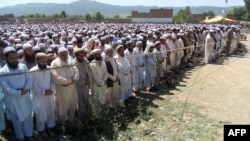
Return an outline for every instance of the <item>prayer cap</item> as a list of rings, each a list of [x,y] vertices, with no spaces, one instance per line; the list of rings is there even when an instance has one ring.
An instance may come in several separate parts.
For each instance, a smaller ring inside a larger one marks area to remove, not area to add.
[[[35,57],[37,59],[43,58],[47,58],[47,54],[40,52],[42,53],[37,53]]]
[[[68,52],[67,48],[63,47],[60,47],[58,50],[58,54],[64,52]]]
[[[5,54],[11,52],[15,52],[17,50],[15,48],[11,46],[12,47],[7,47],[3,49],[3,53]]]
[[[23,50],[27,49],[28,48],[32,48],[32,45],[28,43],[25,43],[23,46]]]
[[[97,54],[98,53],[102,53],[102,50],[100,49],[95,49],[93,50],[92,50],[90,54],[93,55]]]

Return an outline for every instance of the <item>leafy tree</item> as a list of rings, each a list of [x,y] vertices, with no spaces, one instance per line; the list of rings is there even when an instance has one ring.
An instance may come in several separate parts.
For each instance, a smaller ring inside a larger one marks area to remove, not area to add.
[[[250,12],[250,0],[244,0],[245,4],[246,11],[249,12]]]
[[[228,13],[231,14],[235,17],[238,19],[236,20],[244,20],[247,16],[247,12],[245,8],[244,7],[240,7],[238,8],[236,7],[231,11]]]
[[[118,14],[114,15],[113,19],[114,18],[120,18],[120,16],[121,15]]]
[[[99,12],[96,12],[95,15],[95,20],[99,22],[103,20],[104,20],[104,16]]]
[[[250,18],[250,0],[244,0],[245,4],[246,15],[245,13],[244,18],[244,19],[249,20]]]
[[[54,14],[53,16],[52,14],[52,18],[56,19],[60,16],[58,14]]]
[[[67,13],[63,10],[61,13],[60,17],[65,18],[67,17],[66,14]]]
[[[92,18],[90,14],[88,13],[86,13],[85,16],[85,21],[88,22],[92,20]]]
[[[174,16],[174,21],[177,23],[189,23],[192,19],[192,14],[190,10],[190,8],[188,5],[184,10],[180,10],[177,14],[177,15]]]

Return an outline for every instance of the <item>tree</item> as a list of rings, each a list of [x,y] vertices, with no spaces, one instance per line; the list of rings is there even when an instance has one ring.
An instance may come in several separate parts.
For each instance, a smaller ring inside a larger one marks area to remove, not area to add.
[[[250,0],[244,0],[245,4],[246,11],[249,12],[250,12]]]
[[[188,5],[184,10],[180,10],[177,14],[177,15],[174,16],[174,21],[177,23],[189,23],[192,19],[192,15],[190,9],[190,8]]]
[[[246,14],[244,15],[246,20],[249,20],[250,16],[250,0],[244,0],[245,4],[245,6]]]
[[[66,12],[64,10],[62,11],[60,16],[63,18],[66,18]]]
[[[85,16],[85,21],[87,22],[91,21],[92,18],[90,14],[88,13],[86,13]]]
[[[214,17],[215,15],[216,14],[212,11],[206,11],[208,12],[203,12],[204,16],[207,17],[205,16]]]
[[[104,16],[99,12],[96,12],[95,16],[95,20],[99,22],[103,20],[104,20]]]
[[[233,15],[233,16],[237,18],[237,20],[242,20],[246,18],[247,17],[247,13],[245,8],[244,7],[240,7],[238,8],[236,7],[231,11],[228,13]]]
[[[121,15],[118,14],[114,15],[113,19],[114,18],[120,18],[120,16]]]

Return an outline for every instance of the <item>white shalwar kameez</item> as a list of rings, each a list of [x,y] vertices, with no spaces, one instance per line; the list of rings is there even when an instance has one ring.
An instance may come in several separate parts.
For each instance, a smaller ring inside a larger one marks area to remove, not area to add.
[[[52,80],[52,75],[50,70],[40,70],[38,66],[36,64],[36,66],[30,69],[33,84],[31,90],[31,95],[32,101],[34,105],[35,113],[36,117],[36,121],[37,131],[40,132],[44,130],[45,128],[45,124],[47,125],[46,127],[50,128],[55,126],[55,106],[54,99],[55,101],[54,94],[50,95],[45,95],[45,90],[48,90],[55,91],[54,88],[54,84]],[[49,67],[50,66],[46,67],[49,68]]]

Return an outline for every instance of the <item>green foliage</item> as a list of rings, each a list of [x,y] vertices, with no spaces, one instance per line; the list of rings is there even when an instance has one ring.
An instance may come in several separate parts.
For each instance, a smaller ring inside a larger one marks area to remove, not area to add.
[[[120,16],[121,15],[118,14],[114,15],[113,19],[114,18],[120,18]]]
[[[60,15],[60,17],[65,18],[67,17],[66,12],[64,11],[62,11]]]
[[[247,12],[245,8],[243,7],[238,7],[240,8],[235,7],[232,11],[228,12],[233,15],[238,19],[236,20],[246,20],[244,19],[248,16],[246,16]]]
[[[85,17],[85,21],[88,22],[92,20],[92,18],[90,14],[88,13],[86,13],[84,17]]]
[[[99,22],[104,20],[104,16],[99,12],[96,12],[95,15],[95,21]]]
[[[245,4],[246,11],[249,12],[250,12],[250,0],[244,0]]]
[[[177,15],[174,16],[174,21],[177,23],[189,23],[192,19],[192,14],[190,10],[190,8],[188,5],[184,10],[180,10],[177,14]]]

